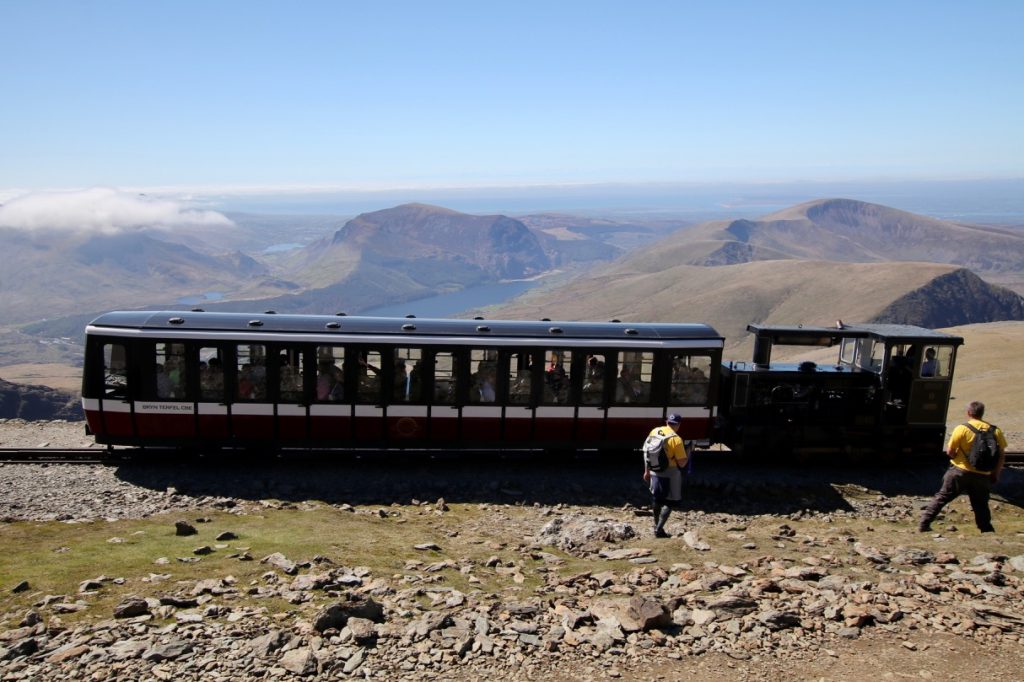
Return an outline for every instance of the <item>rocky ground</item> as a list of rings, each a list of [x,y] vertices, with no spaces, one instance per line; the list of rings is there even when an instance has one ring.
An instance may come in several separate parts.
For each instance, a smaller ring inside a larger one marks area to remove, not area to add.
[[[997,490],[995,536],[975,532],[961,499],[930,535],[913,530],[919,508],[940,482],[942,464],[877,472],[863,467],[786,469],[750,466],[740,471],[708,455],[689,478],[684,509],[672,515],[669,540],[653,540],[638,473],[614,463],[432,460],[348,461],[333,465],[270,463],[241,470],[236,464],[0,465],[0,535],[32,522],[80,524],[110,519],[181,518],[177,532],[209,535],[200,522],[213,512],[240,519],[271,509],[311,507],[311,501],[385,524],[429,519],[442,541],[412,545],[400,571],[376,571],[329,556],[260,555],[233,545],[230,527],[191,557],[154,557],[151,572],[131,595],[118,590],[132,576],[86,575],[75,593],[46,595],[15,576],[0,595],[0,679],[341,679],[481,679],[744,679],[1018,679],[1024,656],[1024,530],[1021,507],[1024,471],[1009,471]],[[87,443],[80,422],[0,422],[0,447],[77,447]],[[177,561],[200,561],[207,552],[231,552],[237,560],[261,565],[258,579],[242,582],[227,572],[189,581],[170,579]],[[448,550],[444,538],[481,547],[483,559]],[[260,606],[271,601],[295,607],[284,611]],[[458,517],[454,508],[473,508],[473,517]]]

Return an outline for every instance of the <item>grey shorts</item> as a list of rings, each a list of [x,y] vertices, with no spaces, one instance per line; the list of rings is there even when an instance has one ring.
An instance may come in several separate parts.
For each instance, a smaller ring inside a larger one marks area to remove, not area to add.
[[[681,500],[682,486],[682,473],[680,469],[676,467],[671,467],[665,471],[658,473],[652,473],[650,480],[650,489],[652,494],[656,500],[676,502]]]

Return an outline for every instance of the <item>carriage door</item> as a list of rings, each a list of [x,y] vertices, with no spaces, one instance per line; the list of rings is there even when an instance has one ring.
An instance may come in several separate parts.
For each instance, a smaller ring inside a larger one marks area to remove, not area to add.
[[[453,350],[436,351],[429,350],[423,363],[418,367],[414,366],[411,374],[413,387],[417,387],[421,400],[429,406],[429,440],[433,443],[459,441],[459,419],[457,371],[457,353]]]
[[[197,404],[197,416],[198,432],[201,439],[220,440],[228,438],[230,434],[228,420],[227,399],[225,393],[225,368],[228,363],[227,355],[223,349],[217,346],[203,346],[198,349],[199,383],[199,400]]]
[[[652,402],[651,390],[653,375],[654,353],[650,351],[621,351],[616,354],[614,388],[611,405],[608,409],[607,438],[614,441],[635,439],[637,433],[644,433],[664,419],[665,406],[657,401]]]
[[[528,442],[533,440],[533,422],[534,410],[540,390],[541,375],[540,371],[541,363],[532,350],[513,350],[506,353],[504,389],[507,393],[502,435],[503,440],[509,442]]]
[[[140,398],[135,405],[136,430],[139,436],[156,440],[165,439],[169,441],[192,437],[195,433],[195,405],[188,364],[185,344],[180,342],[161,342],[151,343],[140,343],[138,347],[140,358],[139,364],[148,380],[143,384]]]
[[[390,443],[402,445],[416,444],[422,445],[424,437],[427,433],[427,405],[422,399],[423,350],[419,348],[405,347],[397,347],[392,352],[392,371],[389,384],[390,388],[384,392],[387,398],[387,438]]]
[[[126,438],[134,435],[131,410],[128,354],[126,345],[120,342],[114,343],[105,342],[102,346],[102,367],[87,366],[89,385],[89,396],[83,400],[88,425],[91,432],[97,436]]]
[[[461,412],[462,418],[462,438],[465,443],[491,444],[500,437],[500,427],[502,410],[501,403],[498,399],[499,381],[498,350],[493,348],[473,348],[469,350],[468,387],[468,396]]]
[[[385,352],[379,348],[363,348],[354,349],[353,363],[351,369],[354,373],[353,383],[355,391],[355,399],[353,423],[355,441],[362,443],[380,443],[385,437],[384,401],[385,375]]]
[[[912,370],[913,375],[907,416],[908,424],[918,425],[933,424],[940,425],[945,423],[951,388],[951,381],[955,351],[954,346],[924,345],[921,354],[915,358]]]
[[[605,418],[607,410],[606,387],[612,386],[605,376],[609,367],[607,354],[601,351],[593,351],[586,354],[582,366],[577,371],[581,376],[576,425],[576,437],[585,440],[603,440],[605,436]]]

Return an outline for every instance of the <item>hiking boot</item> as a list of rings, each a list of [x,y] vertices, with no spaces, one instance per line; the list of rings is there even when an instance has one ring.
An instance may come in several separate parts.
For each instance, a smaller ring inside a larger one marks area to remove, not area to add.
[[[669,538],[672,536],[662,529],[656,529],[653,537],[660,538]]]
[[[995,531],[994,527],[990,525],[979,529],[981,533],[994,533]]]
[[[924,533],[933,531],[932,530],[930,523],[926,523],[922,522],[918,527],[918,531]]]

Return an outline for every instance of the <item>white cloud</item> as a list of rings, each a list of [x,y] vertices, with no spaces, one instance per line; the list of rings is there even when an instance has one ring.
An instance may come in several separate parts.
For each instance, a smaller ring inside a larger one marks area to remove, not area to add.
[[[109,188],[92,188],[87,190],[34,192],[5,201],[0,207],[0,226],[29,230],[81,231],[111,233],[140,228],[157,228],[166,229],[183,226],[230,226],[234,223],[222,214],[214,211],[191,209],[177,201],[150,197]]]

